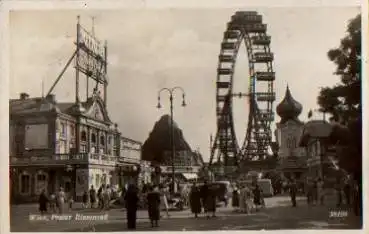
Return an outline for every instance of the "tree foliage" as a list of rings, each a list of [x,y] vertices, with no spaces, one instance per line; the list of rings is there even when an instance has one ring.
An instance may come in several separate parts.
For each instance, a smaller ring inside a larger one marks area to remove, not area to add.
[[[354,175],[356,179],[361,178],[362,158],[362,138],[361,97],[361,16],[360,14],[348,22],[346,34],[340,42],[340,47],[329,50],[328,57],[336,66],[335,74],[340,77],[340,82],[332,87],[323,87],[320,91],[318,98],[318,103],[322,112],[330,113],[336,121],[340,121],[342,127],[346,129],[345,137],[340,134],[334,134],[340,139],[336,139],[343,145],[345,150],[337,154],[339,161],[339,166],[347,172]],[[344,141],[344,138],[349,140]]]
[[[335,74],[340,77],[340,83],[339,83],[332,87],[323,87],[320,91],[318,98],[318,102],[321,111],[332,114],[335,118],[343,123],[348,124],[349,121],[357,119],[361,114],[361,15],[357,15],[354,19],[350,20],[347,29],[347,33],[343,39],[341,39],[340,46],[337,48],[329,50],[328,55],[329,59],[336,64],[336,69]]]

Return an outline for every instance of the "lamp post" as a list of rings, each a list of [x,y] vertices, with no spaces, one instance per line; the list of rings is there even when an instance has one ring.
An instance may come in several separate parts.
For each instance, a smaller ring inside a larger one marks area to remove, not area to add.
[[[174,132],[173,110],[173,106],[174,92],[177,90],[181,90],[182,92],[182,106],[184,107],[186,106],[185,97],[185,92],[183,88],[178,86],[177,86],[170,89],[168,88],[162,88],[158,93],[158,103],[157,108],[159,109],[161,108],[160,97],[160,96],[163,91],[167,91],[169,93],[170,107],[171,128],[170,140],[171,148],[171,157],[172,163],[171,161],[172,169],[172,182],[173,194],[175,191],[175,169],[174,165],[175,151]]]

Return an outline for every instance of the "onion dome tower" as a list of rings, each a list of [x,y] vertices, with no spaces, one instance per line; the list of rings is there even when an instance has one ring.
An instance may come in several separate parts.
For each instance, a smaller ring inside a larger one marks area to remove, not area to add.
[[[292,96],[289,88],[287,84],[287,87],[284,99],[281,102],[277,107],[276,109],[277,113],[281,118],[281,119],[280,123],[283,124],[287,122],[289,120],[293,120],[299,122],[298,116],[301,114],[303,108],[301,104],[295,100]]]

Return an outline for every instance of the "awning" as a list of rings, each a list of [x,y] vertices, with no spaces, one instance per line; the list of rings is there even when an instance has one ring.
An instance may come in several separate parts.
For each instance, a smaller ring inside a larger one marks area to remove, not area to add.
[[[198,178],[197,174],[193,173],[182,173],[183,176],[188,180],[197,179]]]

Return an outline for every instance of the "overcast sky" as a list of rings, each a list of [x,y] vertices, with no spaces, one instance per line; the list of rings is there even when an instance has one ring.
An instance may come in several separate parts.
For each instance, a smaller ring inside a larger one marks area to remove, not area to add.
[[[46,93],[74,51],[76,15],[81,15],[81,23],[86,28],[91,29],[91,16],[95,16],[95,32],[99,38],[108,41],[109,79],[108,107],[111,119],[118,123],[124,136],[144,142],[156,121],[164,114],[169,112],[169,101],[163,94],[162,99],[163,110],[156,109],[158,89],[165,87],[180,86],[186,90],[187,108],[181,108],[181,96],[178,92],[175,97],[175,120],[182,129],[185,137],[193,149],[200,148],[206,161],[209,157],[209,134],[216,134],[215,93],[216,70],[221,41],[226,24],[231,16],[237,9],[209,9],[133,10],[126,9],[114,11],[20,11],[11,13],[10,24],[11,29],[10,92],[11,98],[17,98],[20,92],[26,92],[33,96],[41,96],[43,78]],[[327,51],[339,45],[340,39],[344,36],[348,21],[359,13],[359,8],[334,8],[267,8],[246,10],[256,10],[263,15],[263,20],[268,26],[268,34],[272,36],[271,50],[275,55],[274,66],[277,78],[275,83],[277,100],[274,107],[283,99],[287,83],[289,84],[293,97],[303,105],[304,109],[299,119],[306,120],[308,110],[317,108],[316,99],[320,87],[333,85],[340,80],[333,73],[336,67],[327,59]],[[59,101],[74,101],[74,68],[70,66],[54,92]],[[244,51],[238,59],[236,72],[237,86],[236,91],[246,91],[247,79],[247,60]],[[246,123],[247,105],[238,100],[235,106],[237,135],[243,139]]]

